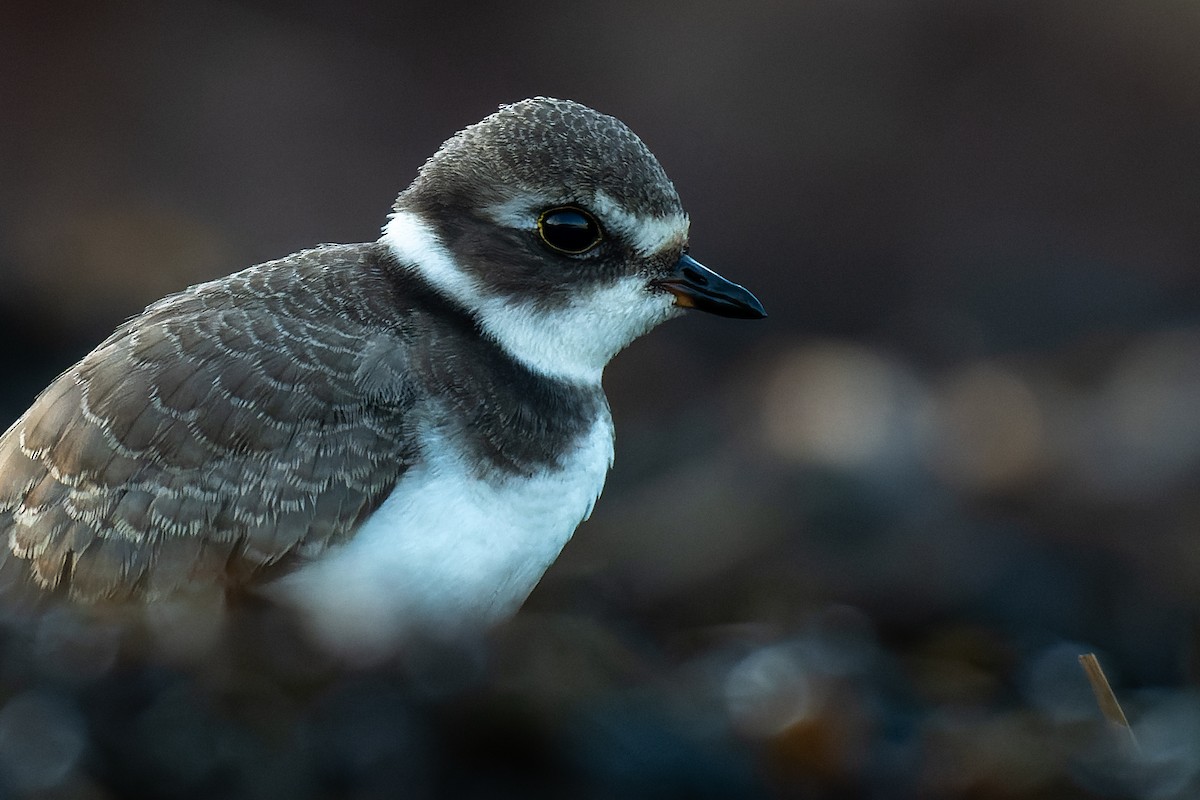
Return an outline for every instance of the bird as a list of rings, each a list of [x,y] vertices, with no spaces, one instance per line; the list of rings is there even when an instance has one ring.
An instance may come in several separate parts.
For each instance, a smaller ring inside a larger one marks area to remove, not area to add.
[[[537,97],[508,105],[446,140],[396,200],[378,241],[319,246],[185,289],[149,305],[57,378],[0,438],[0,574],[4,584],[83,606],[143,605],[217,592],[224,598],[247,592],[297,612],[314,640],[334,651],[368,651],[392,646],[414,631],[482,628],[513,615],[596,503],[613,460],[615,431],[601,380],[605,364],[633,340],[688,309],[748,320],[767,316],[754,294],[705,267],[689,254],[689,221],[674,185],[643,141],[619,120],[574,101]]]

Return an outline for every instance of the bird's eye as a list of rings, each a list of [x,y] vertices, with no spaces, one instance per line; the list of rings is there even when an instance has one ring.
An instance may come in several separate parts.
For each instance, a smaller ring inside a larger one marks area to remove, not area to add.
[[[569,206],[552,208],[545,211],[538,218],[537,229],[542,241],[553,250],[572,255],[577,255],[587,252],[599,244],[602,239],[602,233],[599,223],[592,214],[578,207]]]

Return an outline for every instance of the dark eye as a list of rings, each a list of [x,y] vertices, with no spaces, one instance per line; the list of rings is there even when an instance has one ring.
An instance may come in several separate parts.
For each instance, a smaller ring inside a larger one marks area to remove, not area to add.
[[[598,245],[603,237],[598,221],[588,211],[575,207],[557,207],[545,211],[540,215],[537,225],[538,232],[544,243],[554,250],[567,254],[576,255],[584,253]]]

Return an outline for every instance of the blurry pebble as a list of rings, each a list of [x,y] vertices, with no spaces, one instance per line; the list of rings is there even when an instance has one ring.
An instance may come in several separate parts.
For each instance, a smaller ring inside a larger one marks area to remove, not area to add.
[[[83,721],[76,711],[56,696],[35,690],[14,697],[0,711],[0,769],[12,784],[23,791],[39,791],[52,789],[65,781],[77,764],[84,749],[86,738]]]

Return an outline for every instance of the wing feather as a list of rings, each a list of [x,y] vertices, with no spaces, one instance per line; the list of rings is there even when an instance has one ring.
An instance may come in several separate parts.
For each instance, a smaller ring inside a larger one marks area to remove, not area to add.
[[[211,584],[240,584],[266,567],[293,558],[308,558],[348,536],[390,490],[415,455],[403,444],[413,393],[404,388],[403,341],[371,281],[381,281],[370,245],[318,249],[193,288],[149,307],[60,377],[0,439],[0,541],[6,561],[21,561],[35,584],[87,601],[158,597]]]

